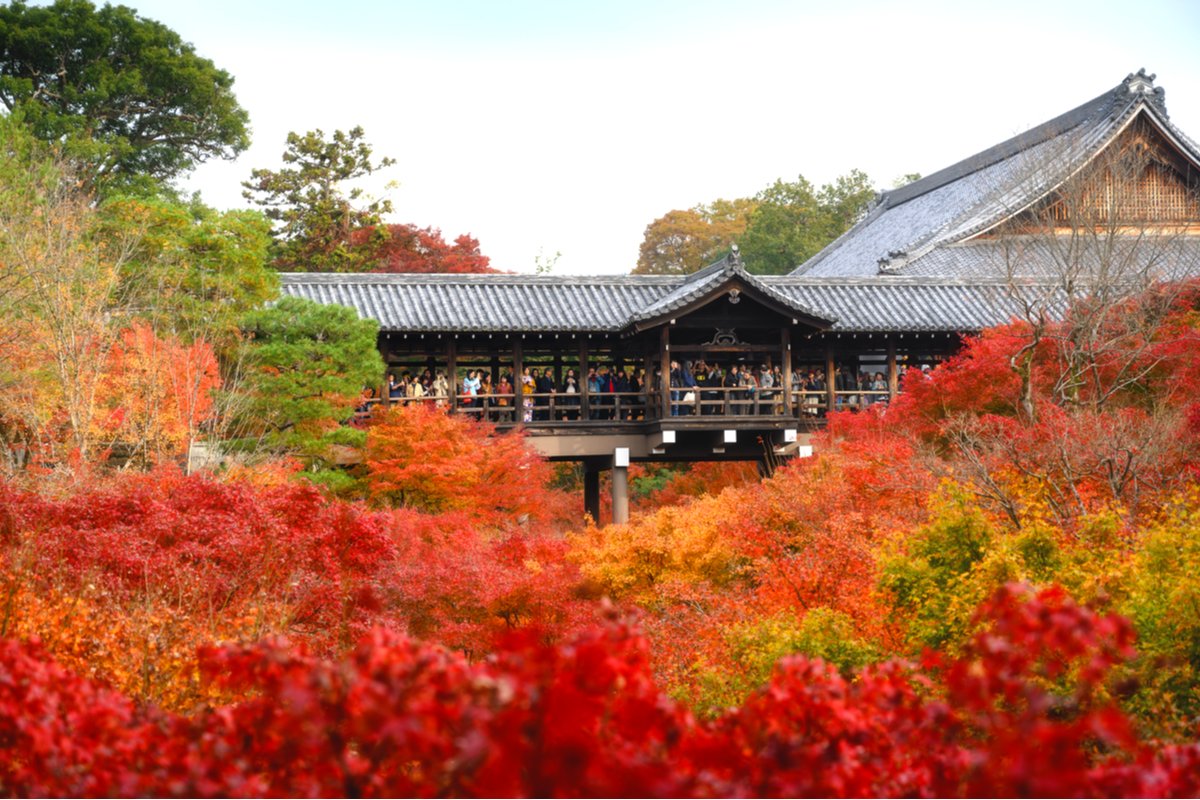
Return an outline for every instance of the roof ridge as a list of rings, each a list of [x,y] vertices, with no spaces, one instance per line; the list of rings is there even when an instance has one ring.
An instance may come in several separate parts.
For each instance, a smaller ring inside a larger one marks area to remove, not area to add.
[[[959,278],[940,276],[909,275],[867,276],[830,276],[808,277],[801,275],[784,275],[782,276],[771,276],[779,286],[867,286],[885,289],[890,287],[913,286],[923,286],[972,287],[1047,286],[1056,285],[1061,282],[1052,279],[1028,278]]]
[[[880,199],[882,205],[892,208],[1015,155],[1027,149],[1113,112],[1120,106],[1122,111],[1129,105],[1138,101],[1143,96],[1130,91],[1128,77],[1121,84],[1084,103],[1053,118],[909,184],[883,193]]]
[[[598,275],[544,275],[501,273],[341,273],[281,272],[277,274],[285,285],[321,284],[394,285],[425,283],[431,284],[494,285],[552,285],[567,280],[600,284],[625,285],[678,285],[685,276],[673,275],[602,274]]]

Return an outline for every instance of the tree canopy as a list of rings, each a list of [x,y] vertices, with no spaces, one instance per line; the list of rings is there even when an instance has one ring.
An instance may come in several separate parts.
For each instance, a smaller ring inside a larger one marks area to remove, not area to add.
[[[320,129],[303,134],[289,133],[282,160],[286,166],[280,170],[255,169],[244,186],[243,196],[264,208],[267,216],[279,224],[276,230],[275,264],[280,269],[302,271],[353,271],[362,269],[376,260],[375,249],[387,231],[381,227],[382,216],[393,209],[389,200],[365,198],[362,187],[347,184],[394,164],[395,160],[385,157],[373,163],[373,152],[360,126],[346,132],[337,129],[329,139]],[[364,229],[373,229],[377,237],[359,235],[352,240],[352,235]]]
[[[165,25],[140,17],[129,7],[106,5],[99,9],[87,0],[58,0],[47,7],[32,7],[19,0],[0,8],[0,102],[10,112],[20,109],[37,137],[65,144],[68,154],[89,165],[98,185],[124,185],[146,179],[170,180],[212,157],[233,158],[249,145],[248,116],[232,94],[233,78],[201,55]]]
[[[479,241],[468,234],[459,235],[451,244],[444,239],[440,230],[432,227],[421,228],[411,224],[392,224],[380,228],[365,228],[353,233],[350,244],[361,242],[370,254],[369,271],[396,273],[491,273],[497,271],[489,266],[490,258],[482,254]]]
[[[341,426],[350,416],[364,386],[380,383],[385,367],[376,346],[378,322],[359,319],[353,310],[339,305],[325,305],[287,296],[268,308],[249,313],[242,327],[252,338],[248,360],[251,366],[250,388],[253,398],[247,414],[260,427],[266,444],[317,459],[329,459],[331,444],[362,444],[362,432]]]
[[[686,274],[697,270],[719,259],[745,232],[750,220],[758,205],[757,199],[742,198],[731,201],[718,200],[706,205],[702,204],[686,210],[673,210],[651,223],[646,229],[637,265],[633,272],[637,274]]]
[[[734,242],[738,243],[749,271],[765,274],[785,274],[805,261],[854,224],[875,194],[869,177],[856,169],[817,189],[802,176],[791,182],[779,180],[752,197],[716,201],[686,210],[673,210],[647,226],[634,274],[685,274],[698,270],[722,257]]]

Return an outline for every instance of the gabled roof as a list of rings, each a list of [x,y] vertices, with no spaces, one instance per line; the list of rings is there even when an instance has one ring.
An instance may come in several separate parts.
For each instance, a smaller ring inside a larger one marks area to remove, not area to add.
[[[949,257],[939,251],[963,243],[1043,199],[1104,148],[1137,116],[1143,116],[1177,147],[1184,157],[1200,166],[1200,148],[1169,122],[1162,88],[1153,86],[1154,76],[1141,71],[1129,75],[1113,89],[1064,114],[960,162],[900,188],[881,194],[866,216],[844,234],[792,273],[817,277],[859,277],[901,274],[1002,277],[982,263],[964,263],[969,251]],[[950,271],[952,267],[967,268],[967,272]]]
[[[712,265],[684,277],[676,287],[631,316],[628,321],[628,327],[637,330],[653,327],[677,313],[710,301],[715,297],[733,290],[747,294],[784,315],[802,319],[807,323],[820,328],[830,327],[835,321],[834,317],[798,302],[788,294],[779,292],[769,282],[746,272],[736,246],[727,256]]]

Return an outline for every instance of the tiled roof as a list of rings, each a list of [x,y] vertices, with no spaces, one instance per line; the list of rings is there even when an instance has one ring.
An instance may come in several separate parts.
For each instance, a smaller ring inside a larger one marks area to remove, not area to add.
[[[837,322],[831,330],[838,332],[974,332],[1020,318],[1025,303],[1045,309],[1052,317],[1061,315],[1066,309],[1066,295],[1056,283],[1023,283],[1011,286],[1006,283],[896,278],[885,283],[869,280],[783,277],[776,279],[775,288],[802,303],[818,308],[837,317]]]
[[[1200,148],[1169,122],[1162,91],[1144,71],[1130,75],[1113,89],[1056,118],[938,172],[881,195],[864,219],[792,273],[816,277],[862,277],[885,274],[955,277],[1005,276],[989,269],[989,264],[969,262],[970,249],[947,257],[941,251],[960,244],[1039,201],[1107,145],[1140,113],[1176,142],[1187,155],[1200,165]],[[1022,277],[1036,277],[1042,272],[1036,263]]]
[[[670,291],[679,281],[678,277],[630,276],[576,278],[506,275],[419,275],[282,273],[283,294],[352,307],[363,317],[377,320],[384,331],[616,331],[629,318]]]
[[[685,283],[680,277],[642,276],[552,278],[544,276],[367,275],[291,273],[281,275],[283,294],[353,307],[361,317],[376,319],[386,332],[619,332]],[[834,320],[830,331],[911,331],[944,332],[973,331],[1008,321],[1019,309],[1008,287],[1002,283],[900,278],[886,281],[775,276],[757,278],[770,292],[794,308],[819,309],[813,316]],[[1046,298],[1053,309],[1062,309],[1062,297],[1054,288],[1031,284],[1018,290]]]
[[[1007,322],[1031,301],[1056,316],[1065,310],[1066,298],[1061,287],[1062,259],[1055,254],[1056,240],[1008,235],[991,238],[978,236],[1044,197],[1116,136],[1135,116],[1142,114],[1200,167],[1200,148],[1169,122],[1161,89],[1145,71],[1130,75],[1114,89],[1042,125],[932,175],[882,195],[866,217],[790,276],[758,276],[747,274],[736,254],[689,276],[643,276],[575,277],[511,275],[283,274],[284,294],[353,307],[362,317],[377,319],[385,332],[624,332],[651,326],[728,288],[742,286],[817,328],[841,332],[965,332]],[[1108,258],[1158,277],[1180,277],[1200,273],[1200,237],[1177,237],[1167,245],[1132,238],[1105,252]]]

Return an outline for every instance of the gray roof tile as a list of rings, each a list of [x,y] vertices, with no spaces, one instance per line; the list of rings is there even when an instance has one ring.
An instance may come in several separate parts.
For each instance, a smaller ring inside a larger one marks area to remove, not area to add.
[[[377,319],[385,332],[618,332],[644,316],[646,308],[653,308],[683,282],[679,277],[638,276],[550,278],[527,276],[482,276],[370,275],[289,273],[282,275],[282,293],[325,303],[338,303],[355,309],[361,317]],[[834,320],[831,331],[912,331],[945,332],[974,331],[1010,320],[1020,309],[1006,283],[931,278],[815,278],[804,276],[757,277],[770,292],[794,308],[819,309],[813,316]],[[1062,293],[1047,285],[1030,284],[1017,290],[1051,295],[1053,310],[1062,310]]]

